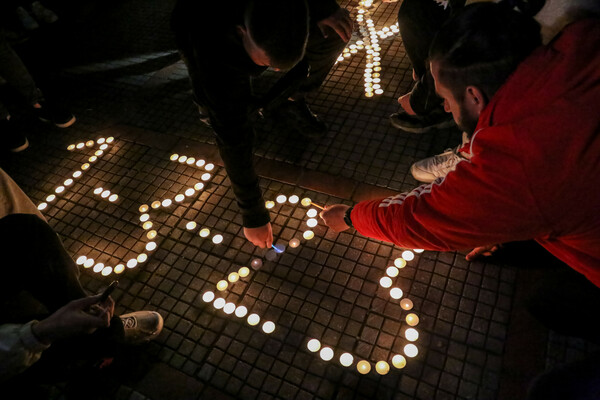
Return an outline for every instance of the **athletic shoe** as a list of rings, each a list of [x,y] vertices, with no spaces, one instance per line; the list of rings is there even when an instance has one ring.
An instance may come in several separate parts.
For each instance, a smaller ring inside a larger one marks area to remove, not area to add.
[[[10,117],[0,121],[0,147],[4,150],[8,150],[12,152],[19,152],[24,150],[28,147],[29,143],[26,136],[20,132],[16,130],[12,122],[10,122]]]
[[[454,171],[459,162],[469,159],[459,151],[463,146],[462,144],[453,149],[446,149],[443,153],[418,161],[412,165],[410,171],[414,178],[418,181],[426,183],[430,183],[439,177],[445,177],[449,172]]]
[[[33,108],[34,112],[40,120],[44,122],[53,124],[60,128],[65,128],[71,126],[77,120],[73,114],[66,110],[44,101],[39,102],[42,108]]]
[[[389,118],[392,125],[398,129],[408,132],[417,134],[426,133],[433,130],[448,128],[456,125],[451,114],[447,113],[440,109],[436,109],[430,113],[424,116],[416,115],[410,115],[401,109],[396,113],[391,114]]]
[[[33,14],[37,20],[48,24],[56,22],[58,20],[58,16],[52,11],[43,6],[39,1],[36,1],[31,4],[31,10]]]
[[[35,19],[22,7],[17,7],[16,10],[16,14],[21,24],[26,30],[30,30],[31,31],[39,28],[39,25]]]
[[[153,339],[159,335],[163,326],[163,318],[159,313],[152,311],[138,311],[132,313],[121,315],[120,318],[123,324],[124,332],[124,341],[129,344],[139,344],[147,342]]]

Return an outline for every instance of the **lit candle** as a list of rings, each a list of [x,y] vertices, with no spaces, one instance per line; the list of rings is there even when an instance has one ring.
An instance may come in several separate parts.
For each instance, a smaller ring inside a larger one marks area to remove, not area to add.
[[[187,159],[187,156],[183,155],[179,157],[178,160],[181,163],[185,163]]]
[[[102,156],[104,152],[102,151],[104,150],[98,150],[93,154],[98,157]]]
[[[155,242],[148,242],[145,247],[146,250],[149,251],[154,251],[156,249],[157,245]]]
[[[256,270],[257,269],[259,269],[263,264],[261,259],[256,258],[251,261],[251,267]]]
[[[407,261],[410,261],[414,259],[414,254],[412,251],[408,250],[404,251],[403,250],[402,257],[403,259]]]
[[[403,291],[399,288],[395,287],[390,290],[390,296],[394,299],[400,299],[403,295]]]
[[[296,239],[298,238],[294,238],[290,240],[289,245],[291,248],[295,248],[299,246],[300,244],[300,240]]]
[[[202,190],[204,188],[204,184],[201,182],[199,182],[194,185],[194,189],[198,191]]]
[[[270,209],[274,207],[275,206],[275,202],[271,201],[266,201],[265,204],[265,208]]]
[[[385,276],[381,278],[379,282],[382,287],[387,288],[391,287],[392,283],[392,282],[391,278]]]
[[[146,204],[142,204],[139,208],[139,212],[144,213],[145,213],[149,210],[149,206]]]
[[[306,207],[310,206],[311,204],[312,203],[310,198],[307,197],[302,199],[301,204]]]
[[[153,225],[154,224],[150,221],[145,221],[147,222],[144,222],[142,226],[143,226],[143,229],[147,230],[151,228]]]
[[[419,322],[419,318],[416,314],[412,313],[411,313],[406,316],[406,321],[408,325],[412,326],[416,326]]]
[[[294,204],[298,203],[299,199],[300,198],[296,195],[293,195],[289,197],[288,201],[292,204]]]
[[[73,179],[69,178],[70,179],[65,180],[63,184],[66,186],[70,186],[73,182]]]
[[[70,144],[67,148],[67,150],[71,151],[75,149],[75,144]]]
[[[55,200],[56,198],[57,197],[53,194],[52,194],[48,196],[47,195],[46,200],[47,202],[51,202]]]
[[[82,174],[82,172],[80,171],[76,171],[71,175],[75,178],[79,178]]]
[[[112,268],[113,267],[107,266],[102,269],[101,273],[103,276],[107,276],[111,274],[112,272]]]
[[[136,267],[138,263],[136,259],[130,259],[126,264],[127,267],[131,269],[132,268]]]
[[[223,240],[223,236],[219,234],[213,236],[212,241],[215,244],[220,244]]]
[[[207,228],[200,229],[199,236],[204,238],[209,236],[210,232],[211,231]]]
[[[334,355],[334,354],[333,350],[329,347],[323,347],[320,351],[320,356],[324,361],[328,361],[332,359]]]
[[[42,210],[46,209],[47,207],[47,203],[43,202],[38,205],[37,209],[41,211]]]
[[[106,140],[106,139],[101,137],[101,139],[100,137],[97,141],[98,144],[103,144]]]
[[[92,156],[87,160],[91,163],[95,163],[93,162],[97,161],[97,156]]]
[[[249,268],[245,267],[241,267],[238,272],[238,275],[242,278],[246,277],[248,276],[250,272]]]
[[[105,265],[102,263],[96,263],[98,264],[94,265],[93,270],[95,273],[98,273],[102,271]]]
[[[234,303],[230,302],[229,302],[224,306],[223,310],[226,314],[230,315],[231,314],[234,312],[236,307]]]
[[[398,276],[399,272],[399,269],[394,266],[391,266],[386,269],[386,274],[390,277],[394,277]]]
[[[313,239],[314,237],[314,232],[310,230],[308,230],[303,233],[303,235],[304,239],[309,240]]]
[[[253,313],[248,316],[247,321],[249,325],[253,326],[257,325],[260,321],[260,317],[257,314]]]
[[[414,342],[414,341],[418,340],[419,336],[419,334],[417,330],[413,328],[408,328],[405,332],[405,336],[408,341]]]
[[[414,249],[412,250],[416,253],[423,253],[424,251],[424,249]]]
[[[146,261],[147,261],[148,255],[144,253],[142,253],[138,255],[137,258],[138,263],[142,263]]]
[[[362,360],[357,363],[357,368],[358,372],[364,375],[369,373],[371,369],[371,366],[369,362],[365,360]]]
[[[212,171],[214,168],[214,164],[210,163],[208,164],[206,164],[204,168],[207,171]]]
[[[87,258],[86,256],[79,256],[76,260],[76,264],[78,265],[82,265],[86,262]]]
[[[400,303],[401,308],[405,310],[409,310],[412,309],[413,305],[413,303],[410,299],[404,298]]]
[[[152,201],[151,206],[154,210],[155,209],[159,208],[161,206],[161,202],[157,200],[153,202]]]
[[[93,266],[94,264],[94,259],[90,259],[92,258],[88,259],[83,263],[85,264],[83,264],[85,268],[89,268]]]
[[[77,149],[80,149],[84,147],[85,145],[85,143],[78,143],[76,146]]]
[[[213,307],[218,310],[218,309],[222,309],[225,305],[226,303],[225,299],[221,298],[217,298],[213,303]]]
[[[405,260],[402,258],[396,258],[394,262],[394,265],[398,268],[404,268],[406,265],[406,260]]]
[[[281,194],[276,197],[276,202],[280,204],[285,203],[287,201],[287,197],[285,195]]]
[[[185,191],[185,195],[189,197],[193,196],[195,193],[195,189],[193,188],[189,188]]]
[[[90,140],[85,143],[85,144],[87,147],[91,147],[93,146],[95,142],[92,140]]]
[[[111,192],[109,190],[105,190],[99,195],[103,198],[106,198],[110,196]]]
[[[413,344],[407,344],[404,348],[404,353],[409,357],[414,357],[418,354],[418,350],[416,346]]]
[[[403,356],[399,354],[392,357],[392,364],[395,368],[400,369],[404,368],[406,365],[406,358]]]
[[[311,218],[307,220],[307,226],[311,228],[314,228],[318,223],[317,219],[313,218]]]
[[[185,199],[185,195],[181,194],[179,194],[175,196],[174,200],[177,202],[181,202]]]
[[[196,160],[195,159],[194,157],[189,157],[186,161],[187,164],[190,165],[194,164]]]
[[[141,222],[145,222],[149,220],[149,214],[145,213],[141,215],[140,216],[139,218]]]
[[[263,332],[267,333],[268,334],[272,333],[275,329],[275,324],[271,321],[267,321],[263,324],[262,328]]]
[[[309,218],[313,218],[317,216],[318,213],[317,210],[313,208],[314,209],[309,209],[306,214]]]
[[[187,221],[186,228],[187,230],[191,230],[195,229],[197,225],[195,221],[189,221],[188,223]]]
[[[238,273],[234,272],[231,272],[228,276],[228,278],[229,282],[234,283],[238,281],[240,277]]]
[[[196,161],[196,165],[197,167],[201,167],[205,164],[205,160],[201,159],[200,159]]]
[[[385,361],[378,361],[376,364],[375,368],[378,374],[379,373],[381,375],[385,375],[389,372],[390,368],[388,363]]]
[[[61,193],[65,190],[64,186],[58,186],[55,190],[56,193]]]
[[[123,264],[117,264],[119,265],[115,266],[114,271],[116,274],[120,274],[124,271],[125,267]]]
[[[225,280],[220,280],[217,284],[216,286],[217,290],[222,291],[226,290],[228,286],[228,282]]]
[[[240,318],[241,318],[245,317],[248,311],[246,307],[244,306],[238,306],[235,311],[235,315]]]
[[[82,163],[81,170],[87,170],[90,166],[90,164],[88,163],[84,163],[83,165]]]
[[[351,365],[352,365],[354,358],[350,353],[344,353],[340,356],[339,360],[341,365],[345,366],[343,367],[348,367]]]
[[[213,301],[215,297],[215,295],[212,291],[208,291],[203,294],[202,299],[204,302],[209,303]]]
[[[161,204],[164,207],[168,207],[172,204],[172,200],[170,199],[164,199]]]
[[[207,173],[205,173],[201,176],[201,180],[206,181],[210,180],[211,174]]]
[[[99,150],[104,150],[108,148],[108,145],[106,144],[102,144],[99,148],[101,149]]]
[[[307,346],[308,350],[312,352],[317,352],[321,348],[321,344],[319,340],[317,339],[312,339],[308,341]]]

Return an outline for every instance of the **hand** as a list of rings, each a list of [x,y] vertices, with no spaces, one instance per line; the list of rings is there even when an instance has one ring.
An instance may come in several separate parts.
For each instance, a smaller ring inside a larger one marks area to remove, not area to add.
[[[331,29],[337,33],[341,38],[344,42],[348,42],[352,36],[353,28],[353,23],[350,17],[348,10],[342,8],[338,8],[333,14],[326,18],[316,23],[317,24],[322,33],[324,37],[328,38],[328,29]]]
[[[90,334],[100,327],[108,327],[114,312],[114,302],[110,297],[102,304],[97,303],[100,299],[101,295],[96,295],[72,301],[58,310],[48,317],[32,327],[33,333],[41,342],[49,344],[58,339],[62,339],[82,334]],[[90,313],[90,309],[94,309],[94,313]]]
[[[481,256],[490,256],[502,246],[499,244],[493,244],[495,245],[490,245],[477,247],[475,248],[469,253],[465,257],[467,261],[472,261],[478,257]]]
[[[329,206],[325,206],[325,209],[320,213],[320,217],[328,227],[337,232],[340,232],[351,228],[345,223],[344,218],[346,212],[350,207],[346,205],[340,204]]]
[[[257,246],[261,248],[271,248],[273,241],[272,227],[270,222],[265,225],[255,228],[248,228],[244,227],[243,231],[246,238],[252,243]]]

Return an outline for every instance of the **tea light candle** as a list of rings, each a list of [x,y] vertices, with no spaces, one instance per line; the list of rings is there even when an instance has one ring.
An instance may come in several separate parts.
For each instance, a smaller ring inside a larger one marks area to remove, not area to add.
[[[79,256],[76,260],[76,264],[78,265],[82,265],[86,262],[87,258],[86,256]]]
[[[201,166],[205,165],[205,160],[201,159],[200,159],[196,161],[196,166],[199,167],[203,167]]]
[[[334,354],[333,350],[329,347],[323,347],[320,351],[319,355],[324,361],[328,361],[332,359],[334,355]]]
[[[212,241],[215,244],[220,244],[223,240],[223,236],[219,234],[213,236]]]
[[[155,209],[159,208],[161,206],[161,202],[157,200],[157,201],[152,202],[151,205],[152,208]]]
[[[247,321],[249,325],[253,326],[257,325],[260,321],[260,316],[254,313],[248,316]]]
[[[185,196],[191,197],[192,196],[195,194],[195,189],[193,188],[188,188],[185,192]]]
[[[413,252],[409,250],[405,250],[407,251],[403,251],[402,256],[403,259],[407,261],[410,261],[414,259],[414,257],[415,257]]]
[[[95,162],[96,160],[97,162],[97,156],[92,156],[87,160],[91,163]]]
[[[77,149],[80,149],[84,147],[85,145],[85,143],[78,143],[76,146]]]
[[[111,192],[109,190],[105,190],[99,195],[103,198],[105,198],[109,197]]]
[[[290,240],[289,245],[291,248],[295,248],[299,246],[300,244],[300,240],[296,239],[298,238],[294,238]]]
[[[62,193],[65,189],[65,187],[63,186],[58,186],[55,190],[56,193]]]
[[[406,321],[408,325],[412,326],[416,326],[419,322],[419,318],[416,314],[412,313],[411,313],[406,316]]]
[[[369,362],[365,360],[362,360],[357,363],[357,368],[358,372],[364,375],[369,373],[371,369],[371,366]]]
[[[287,197],[285,195],[281,194],[276,197],[276,202],[280,204],[285,203],[287,201]]]
[[[379,282],[382,287],[387,288],[391,287],[392,283],[392,279],[386,276],[384,277],[382,277]]]
[[[147,261],[148,255],[144,253],[142,253],[138,255],[137,258],[138,263],[142,263],[146,261]]]
[[[390,296],[394,299],[400,299],[403,295],[403,291],[399,288],[395,287],[390,290]]]
[[[350,353],[344,353],[340,356],[339,360],[341,365],[345,366],[343,367],[348,367],[351,365],[352,365],[354,358]]]
[[[310,230],[308,230],[303,233],[303,235],[304,239],[309,240],[313,239],[314,237],[314,232]]]
[[[309,209],[306,214],[309,218],[313,218],[317,216],[318,213],[317,210],[313,208],[314,209]]]
[[[418,340],[419,336],[419,334],[417,330],[413,328],[408,328],[405,332],[405,336],[408,341],[414,342],[414,341]]]
[[[95,142],[92,140],[90,140],[85,143],[86,147],[91,147],[93,146]]]
[[[406,260],[402,258],[396,258],[394,262],[394,265],[398,268],[404,268],[406,265]]]
[[[211,175],[210,173],[205,173],[201,176],[201,180],[206,181],[208,181],[210,179]]]
[[[149,206],[146,204],[142,204],[139,208],[139,212],[144,213],[145,213],[149,210]]]
[[[185,195],[181,194],[179,194],[175,196],[174,200],[177,202],[181,202],[185,199]]]
[[[170,199],[164,199],[161,204],[164,208],[168,207],[172,204],[172,200]]]
[[[405,310],[409,310],[412,309],[413,305],[413,303],[410,299],[404,298],[400,303],[401,308]]]
[[[143,229],[147,230],[151,228],[153,225],[154,224],[150,221],[146,221],[142,226],[143,226]]]
[[[240,277],[238,273],[234,272],[231,272],[228,276],[228,278],[229,282],[234,283],[238,281]]]
[[[90,164],[89,163],[85,163],[81,165],[81,170],[87,170],[90,166]]]
[[[186,160],[186,164],[190,165],[194,164],[196,160],[195,159],[194,157],[190,157]]]
[[[381,375],[385,375],[389,372],[390,368],[388,363],[384,361],[378,361],[376,364],[375,368],[378,374],[379,373]]]
[[[199,236],[204,238],[209,236],[210,232],[211,231],[207,228],[200,229]]]
[[[80,171],[76,171],[71,175],[75,178],[79,178],[82,174],[82,172]]]
[[[130,269],[136,267],[138,263],[137,259],[130,259],[126,264],[126,266]]]
[[[256,258],[251,261],[251,267],[256,270],[257,269],[258,269],[263,265],[262,260]]]
[[[47,203],[43,202],[38,205],[37,209],[41,211],[42,210],[46,209],[47,207]]]
[[[141,222],[145,222],[149,220],[149,214],[145,213],[141,215],[140,216],[139,218]]]
[[[228,286],[228,282],[225,280],[220,280],[217,284],[216,286],[217,290],[222,291],[226,290]]]
[[[240,318],[241,318],[245,317],[248,311],[246,307],[244,306],[238,306],[235,311],[235,315]]]
[[[107,276],[111,274],[112,272],[112,268],[113,267],[107,266],[102,269],[101,273],[103,276]]]
[[[148,242],[145,247],[146,250],[149,251],[154,251],[156,249],[157,245],[155,242]]]
[[[297,195],[293,195],[289,197],[288,201],[292,204],[297,204],[299,200],[299,197]]]
[[[423,253],[424,251],[424,249],[414,249],[412,250],[416,253]]]
[[[399,269],[394,266],[391,266],[386,269],[386,274],[390,277],[394,277],[398,276],[399,272]]]
[[[98,139],[97,142],[98,144],[102,144],[106,142],[104,141],[108,141],[104,138],[102,137]]]
[[[263,324],[262,328],[263,332],[267,333],[268,334],[272,333],[275,329],[275,324],[271,321],[267,321]]]
[[[404,368],[406,365],[406,358],[403,356],[399,354],[392,357],[392,364],[395,368],[400,369]]]
[[[186,229],[188,230],[192,230],[196,228],[197,226],[196,222],[194,221],[190,221],[186,223]]]
[[[69,178],[70,179],[65,180],[63,184],[66,186],[70,186],[73,182],[73,179]]]
[[[245,267],[241,267],[238,272],[239,277],[243,278],[248,276],[250,272],[249,268]]]
[[[213,307],[218,310],[223,308],[225,306],[226,302],[224,298],[217,298],[213,303]]]
[[[313,218],[311,218],[307,220],[307,226],[311,228],[316,227],[318,223],[317,219]]]
[[[93,266],[94,264],[94,259],[89,258],[91,259],[86,259],[86,260],[83,265],[84,265],[85,268],[89,268]]]
[[[311,204],[312,203],[310,198],[307,197],[302,199],[301,204],[306,207],[310,206]]]
[[[70,144],[67,148],[67,150],[71,151],[75,149],[75,144]]]
[[[229,315],[233,313],[235,311],[236,307],[234,303],[230,302],[228,303],[226,303],[223,309],[224,312]]]
[[[123,264],[118,264],[118,265],[114,267],[114,271],[116,274],[120,274],[124,271],[125,267]]]
[[[181,163],[185,163],[187,160],[187,156],[183,155],[179,157],[178,160]]]
[[[56,198],[57,197],[53,194],[52,194],[48,196],[47,195],[46,200],[47,202],[51,202],[55,200]]]
[[[204,168],[205,168],[206,171],[212,171],[214,168],[214,164],[210,163],[208,164],[206,164]]]
[[[215,295],[212,291],[208,291],[203,294],[202,299],[204,302],[209,303],[213,301],[215,297]]]
[[[404,348],[404,352],[406,355],[407,356],[412,358],[416,356],[418,354],[418,350],[416,346],[413,344],[407,344]]]
[[[271,201],[266,201],[265,204],[265,208],[270,209],[274,207],[275,206],[275,202]]]
[[[199,182],[194,185],[194,189],[198,191],[202,190],[204,188],[204,184],[201,182]]]
[[[96,263],[98,264],[94,265],[93,270],[94,272],[98,273],[102,271],[105,265],[102,263]]]
[[[317,339],[312,339],[308,341],[307,346],[308,350],[312,352],[316,352],[320,350],[321,346],[321,344],[319,340]]]
[[[104,154],[103,150],[98,150],[93,154],[98,157],[99,157],[103,155]]]

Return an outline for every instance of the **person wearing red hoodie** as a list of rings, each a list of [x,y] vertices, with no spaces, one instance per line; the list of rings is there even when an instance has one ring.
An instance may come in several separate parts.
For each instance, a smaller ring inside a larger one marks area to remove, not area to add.
[[[568,26],[548,45],[540,47],[539,27],[534,20],[498,4],[485,3],[468,6],[443,26],[430,48],[430,62],[437,92],[444,100],[444,106],[463,130],[473,133],[470,148],[471,158],[458,164],[454,172],[411,191],[386,198],[360,202],[352,207],[340,204],[327,207],[320,216],[330,228],[340,231],[353,227],[363,235],[405,247],[441,251],[452,251],[476,248],[467,258],[489,253],[497,244],[534,239],[559,261],[571,268],[569,282],[573,296],[548,296],[534,311],[534,315],[557,330],[555,305],[567,299],[565,306],[581,317],[579,322],[561,329],[595,341],[600,340],[600,328],[588,322],[600,316],[600,193],[600,20],[597,16],[580,19]],[[560,293],[561,288],[547,289],[547,293]]]

